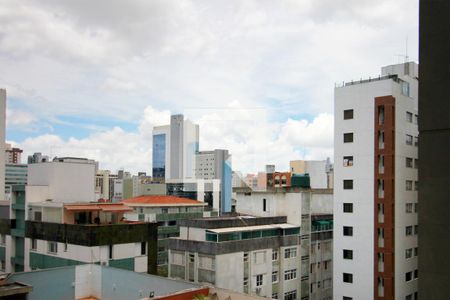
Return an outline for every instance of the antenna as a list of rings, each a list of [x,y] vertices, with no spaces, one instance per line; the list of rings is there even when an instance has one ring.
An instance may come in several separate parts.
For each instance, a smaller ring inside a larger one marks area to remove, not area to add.
[[[408,54],[408,36],[406,36],[405,51],[405,63],[407,63],[409,59]]]

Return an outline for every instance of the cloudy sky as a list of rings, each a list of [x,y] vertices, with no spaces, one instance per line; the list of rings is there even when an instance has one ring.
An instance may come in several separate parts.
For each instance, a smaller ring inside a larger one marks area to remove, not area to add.
[[[335,83],[379,75],[381,66],[404,61],[407,43],[409,59],[418,61],[418,0],[288,0],[284,1],[244,0],[203,1],[137,0],[121,1],[61,0],[1,0],[0,8],[0,88],[7,88],[7,140],[24,149],[25,155],[38,151],[51,156],[72,155],[98,159],[101,168],[151,172],[151,132],[153,126],[168,123],[170,114],[179,113],[200,124],[200,149],[227,148],[232,152],[234,169],[249,172],[261,171],[266,163],[275,163],[280,170],[287,169],[290,159],[324,159],[333,155],[333,94]]]

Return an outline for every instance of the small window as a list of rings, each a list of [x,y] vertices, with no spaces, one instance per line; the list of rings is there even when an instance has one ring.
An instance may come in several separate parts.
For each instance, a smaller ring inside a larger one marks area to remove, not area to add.
[[[278,282],[278,271],[273,271],[272,274],[272,283],[274,283]]]
[[[285,259],[291,258],[295,258],[297,255],[297,250],[294,246],[293,248],[289,248],[285,249],[284,256]]]
[[[412,257],[413,253],[413,249],[411,248],[407,249],[405,251],[405,258],[408,259]]]
[[[353,166],[353,156],[344,156],[343,159],[343,166],[345,167],[349,167]]]
[[[417,279],[418,277],[418,269],[414,270],[414,279]]]
[[[414,122],[413,121],[413,114],[410,112],[406,112],[406,121],[410,123]]]
[[[413,203],[406,203],[406,213],[412,213],[413,211]]]
[[[248,262],[249,260],[249,253],[247,252],[246,251],[243,255],[243,260],[244,262]]]
[[[353,133],[344,133],[344,143],[352,143],[354,139],[353,137]],[[411,142],[412,144],[412,139]]]
[[[407,272],[405,275],[405,281],[407,282],[412,280],[412,272]]]
[[[411,236],[413,231],[413,227],[411,226],[406,226],[405,229],[405,235],[407,236]]]
[[[296,269],[292,269],[290,270],[286,270],[284,274],[284,279],[285,281],[292,280],[297,278],[297,271]]]
[[[348,110],[344,110],[344,120],[353,119],[354,117],[354,110],[352,109],[346,109]]]
[[[48,244],[48,252],[51,253],[56,254],[58,251],[58,246],[57,242],[49,241]]]
[[[406,157],[406,167],[409,168],[413,168],[413,158]]]
[[[348,190],[354,189],[353,188],[353,180],[343,180],[343,189]]]
[[[344,226],[343,229],[343,235],[346,236],[353,236],[353,227],[349,226]]]
[[[146,255],[147,253],[147,248],[146,250],[147,246],[147,243],[145,242],[141,242],[141,255]]]
[[[278,250],[274,249],[273,248],[272,255],[272,261],[277,261],[278,259],[278,252],[279,254]]]
[[[31,250],[37,250],[37,239],[31,239]]]
[[[353,283],[353,274],[349,273],[343,273],[343,282],[348,283]]]
[[[353,203],[343,203],[343,212],[346,213],[353,213]]]
[[[414,146],[417,147],[418,147],[419,142],[419,138],[418,137],[414,137]]]
[[[284,300],[296,300],[297,298],[297,292],[295,289],[294,291],[290,291],[285,293],[284,296]]]
[[[346,259],[352,260],[353,258],[353,250],[345,249],[343,251],[343,258]]]
[[[405,185],[406,183],[406,191],[411,191],[412,189],[413,183],[414,182],[410,180],[406,180]]]
[[[353,298],[351,297],[343,296],[343,300],[353,300]]]
[[[263,212],[266,212],[267,210],[266,200],[267,199],[263,198]]]
[[[256,276],[256,286],[262,286],[263,284],[263,275],[261,274],[257,275]]]
[[[108,248],[108,257],[109,259],[113,259],[113,246],[111,243]]]
[[[243,286],[248,286],[248,278],[246,277],[244,277],[243,282]]]
[[[406,138],[406,144],[409,145],[413,145],[413,137],[412,135],[408,135],[407,133]]]
[[[168,212],[168,208],[162,208],[162,212],[163,214],[167,214]]]

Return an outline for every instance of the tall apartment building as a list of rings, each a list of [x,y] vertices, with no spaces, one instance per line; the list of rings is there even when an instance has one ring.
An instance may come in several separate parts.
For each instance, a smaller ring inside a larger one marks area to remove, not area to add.
[[[12,148],[11,144],[5,144],[5,163],[8,164],[20,164],[21,162],[21,155],[23,152],[23,150],[19,148],[13,147]]]
[[[43,156],[41,152],[36,152],[32,155],[29,155],[27,159],[27,163],[30,164],[44,162],[49,162],[50,160],[49,156],[45,155],[44,154]]]
[[[153,143],[152,164],[153,178],[156,180],[172,179],[193,178],[194,176],[193,172],[195,165],[195,154],[199,149],[199,126],[186,119],[181,115],[171,115],[170,125],[154,127],[153,132]]]
[[[168,245],[169,251],[169,277],[178,278],[201,283],[208,283],[220,288],[276,299],[285,299],[289,300],[300,299],[302,275],[301,268],[303,261],[298,258],[301,252],[300,245],[300,226],[288,224],[285,217],[265,217],[259,218],[243,216],[239,217],[227,217],[196,219],[180,221],[180,237],[169,239]]]
[[[418,153],[418,65],[413,62],[402,64],[383,67],[381,77],[347,83],[335,89],[334,161],[335,165],[334,198],[334,299],[417,299],[418,278],[417,211],[417,197],[418,181],[417,177]]]
[[[202,179],[220,179],[220,212],[231,212],[232,177],[231,156],[228,152],[228,150],[223,150],[217,149],[212,151],[201,151],[196,153],[195,158],[195,170],[194,168],[195,178]]]

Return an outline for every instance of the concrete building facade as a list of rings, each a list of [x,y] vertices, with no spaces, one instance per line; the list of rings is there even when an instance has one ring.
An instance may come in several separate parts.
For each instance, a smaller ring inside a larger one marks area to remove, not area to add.
[[[335,89],[335,103],[334,212],[334,226],[335,230],[334,245],[334,299],[413,299],[407,297],[417,297],[417,256],[418,252],[417,239],[418,230],[417,219],[417,199],[418,131],[417,127],[418,111],[418,72],[417,63],[408,63],[383,67],[381,77],[349,83]]]
[[[20,164],[21,162],[21,155],[23,152],[23,150],[19,148],[13,147],[12,148],[11,144],[5,144],[5,163],[8,164]]]
[[[300,251],[300,227],[286,222],[286,217],[268,217],[264,218],[246,217],[221,217],[193,220],[180,221],[180,238],[169,239],[169,276],[173,278],[179,278],[190,281],[208,283],[218,287],[242,293],[251,294],[277,299],[299,299],[301,294],[301,287],[300,282],[302,278],[301,267],[302,262],[298,258]]]

